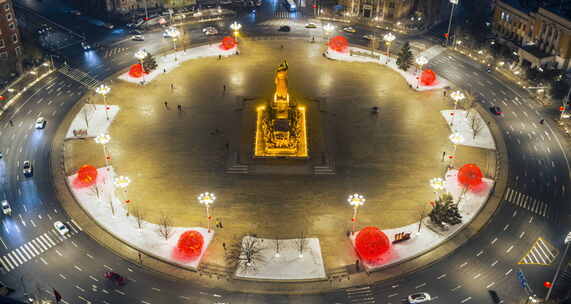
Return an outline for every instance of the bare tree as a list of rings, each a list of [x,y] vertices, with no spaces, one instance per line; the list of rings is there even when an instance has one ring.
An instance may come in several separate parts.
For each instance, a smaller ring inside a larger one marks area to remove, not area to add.
[[[144,213],[140,207],[134,207],[133,209],[132,207],[131,213],[135,218],[139,230],[142,230],[143,223],[144,223],[143,219]]]
[[[306,249],[307,249],[308,245],[308,240],[304,232],[301,232],[300,236],[297,240],[296,238],[296,246],[299,251],[299,257],[303,257],[303,254]]]
[[[469,119],[469,124],[470,128],[472,131],[473,135],[473,139],[475,139],[477,135],[481,132],[484,127],[484,124],[482,120],[479,116],[476,111],[471,111],[471,113],[468,119]]]
[[[94,183],[94,184],[90,186],[91,193],[96,196],[98,200],[100,199],[100,195],[101,191],[98,184],[96,183]]]
[[[236,269],[236,271],[245,272],[255,272],[258,266],[266,262],[261,252],[264,249],[259,239],[251,236],[245,236],[239,241],[230,246],[229,250],[227,250],[225,258],[227,264],[231,267]]]
[[[167,240],[171,234],[172,230],[171,224],[172,226],[172,221],[170,217],[166,214],[165,213],[161,213],[159,221],[159,234]]]
[[[89,128],[89,124],[88,107],[86,106],[84,106],[82,111],[83,113],[84,118],[86,125],[87,130]]]
[[[113,198],[112,193],[108,193],[108,194],[107,198],[112,212],[112,215],[115,216],[115,210],[113,202]]]
[[[419,218],[419,223],[418,230],[419,234],[421,231],[423,218],[426,216],[426,204],[423,203],[417,210]]]

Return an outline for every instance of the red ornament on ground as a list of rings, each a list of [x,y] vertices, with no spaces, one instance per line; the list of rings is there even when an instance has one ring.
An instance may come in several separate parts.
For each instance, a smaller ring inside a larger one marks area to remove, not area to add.
[[[545,286],[543,287],[550,288],[551,288],[552,284],[551,282],[547,281],[545,281],[543,285]]]
[[[141,64],[139,63],[135,64],[133,64],[130,68],[129,72],[129,76],[130,76],[134,78],[138,78],[142,77],[145,73]]]
[[[77,186],[82,187],[87,187],[92,185],[95,184],[98,175],[98,171],[97,170],[94,166],[88,165],[84,165],[78,170],[77,179]]]
[[[422,85],[426,86],[430,86],[435,84],[436,82],[436,75],[431,69],[427,69],[423,71],[421,75],[421,81]]]
[[[180,261],[189,262],[194,260],[199,257],[201,252],[204,245],[204,239],[202,235],[198,231],[194,230],[190,230],[184,232],[179,238],[179,239],[173,253],[174,258]]]
[[[336,36],[331,38],[328,44],[331,49],[338,52],[345,53],[348,51],[348,41],[345,37],[341,36]]]
[[[385,233],[380,230],[376,227],[369,226],[359,231],[355,239],[355,247],[357,252],[361,259],[370,264],[376,264],[381,261],[381,256],[390,250],[391,244],[390,240]]]
[[[483,175],[479,167],[474,164],[466,164],[459,169],[458,174],[458,180],[461,185],[470,189],[474,189],[475,188],[483,183],[482,179]]]
[[[221,43],[220,45],[220,49],[224,50],[228,50],[233,48],[237,45],[236,41],[233,37],[227,36],[223,38]]]

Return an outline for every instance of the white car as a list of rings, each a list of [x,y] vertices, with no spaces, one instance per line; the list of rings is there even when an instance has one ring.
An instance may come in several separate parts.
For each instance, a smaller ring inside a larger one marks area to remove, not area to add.
[[[38,129],[44,129],[46,125],[47,121],[42,117],[37,118],[37,119],[35,123],[35,128]]]
[[[143,41],[145,40],[143,35],[136,34],[138,35],[133,35],[132,38],[132,40],[137,41]]]
[[[69,230],[65,224],[60,221],[56,221],[54,224],[54,227],[62,236],[67,234],[68,232],[69,234]]]
[[[4,215],[11,215],[12,211],[11,207],[6,199],[1,202],[2,211]]]
[[[409,295],[408,298],[408,303],[413,304],[429,302],[431,300],[431,296],[427,293],[423,292],[419,293],[417,293]]]
[[[356,31],[353,27],[347,26],[349,27],[345,27],[344,26],[343,31],[351,33],[355,33]]]
[[[205,33],[207,35],[214,35],[218,34],[218,30],[214,27],[210,26],[202,29],[203,33]]]
[[[32,161],[27,160],[23,162],[23,172],[24,176],[29,177],[33,175],[33,168],[31,162]]]

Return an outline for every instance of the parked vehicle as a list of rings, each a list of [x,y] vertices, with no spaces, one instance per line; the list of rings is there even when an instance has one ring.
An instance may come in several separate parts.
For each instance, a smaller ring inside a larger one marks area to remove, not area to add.
[[[2,200],[1,205],[2,211],[4,215],[6,215],[10,216],[12,212],[12,211],[11,207],[7,200]]]
[[[356,31],[353,27],[347,26],[349,27],[345,27],[344,26],[343,31],[351,33],[355,33]]]
[[[133,37],[132,35],[132,40],[137,41],[142,41],[146,40],[144,38],[144,36],[140,35],[134,35]]]
[[[305,26],[305,28],[309,28],[312,29],[317,28],[317,25],[314,23],[307,23]]]
[[[283,32],[290,32],[291,30],[292,29],[288,26],[280,26],[278,30],[278,31]]]

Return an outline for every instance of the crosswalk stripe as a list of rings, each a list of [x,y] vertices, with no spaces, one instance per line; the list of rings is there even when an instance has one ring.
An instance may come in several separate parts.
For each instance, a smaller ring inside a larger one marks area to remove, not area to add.
[[[547,266],[554,262],[559,253],[557,249],[541,237],[536,240],[528,251],[520,260],[517,264],[533,264]]]
[[[12,251],[15,255],[17,257],[21,257],[22,261],[23,260],[22,264],[28,260],[21,252],[17,247],[16,249]]]
[[[82,229],[80,225],[73,219],[71,219],[71,221],[81,232],[82,230]]]
[[[38,245],[39,243],[38,248],[40,245],[42,249],[43,248],[42,252],[47,250],[49,248],[45,246],[43,242],[39,237],[35,239],[34,238],[33,242],[37,242]]]
[[[15,254],[12,253],[14,252],[10,252],[9,254],[8,252],[8,255],[14,263],[16,265],[18,265],[23,264],[23,263],[19,257]],[[17,259],[17,263],[16,261]]]
[[[74,233],[78,233],[78,230],[75,228],[76,227],[69,222],[65,222],[67,223],[67,227],[68,226],[72,229]]]
[[[0,259],[0,262],[5,270],[8,271],[12,270],[11,269],[3,259]]]
[[[52,245],[53,246],[57,245],[56,244],[49,236],[48,234],[45,234],[45,236],[49,241]]]
[[[29,243],[25,245],[28,246],[28,244],[30,248],[34,251],[35,255],[39,255],[40,254],[33,244],[32,242],[27,242]]]
[[[7,264],[8,264],[11,269],[14,269],[15,268],[13,264],[9,258],[10,257],[4,256],[2,257]]]
[[[28,243],[24,244],[24,245],[27,250],[31,255],[33,257],[35,257],[37,255],[37,251],[36,253],[35,251],[30,248],[32,248],[30,243]]]
[[[21,252],[28,258],[25,260],[31,260],[32,258],[28,253],[24,247],[22,246],[17,249],[15,250],[21,250]]]

